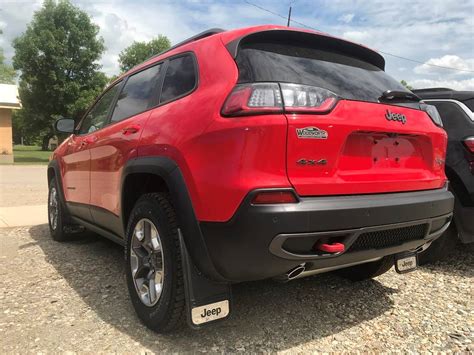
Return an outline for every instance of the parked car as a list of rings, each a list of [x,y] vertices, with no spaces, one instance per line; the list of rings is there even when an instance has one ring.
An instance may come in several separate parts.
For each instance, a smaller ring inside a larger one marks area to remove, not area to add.
[[[446,174],[450,182],[450,189],[455,197],[454,220],[449,229],[425,251],[420,256],[420,262],[424,263],[436,261],[443,257],[448,249],[458,240],[465,244],[474,242],[474,112],[474,91],[459,91],[443,88],[432,88],[428,89],[412,90],[425,102],[435,106],[438,110],[448,135],[448,143],[446,163]]]
[[[288,280],[334,270],[352,280],[370,279],[386,272],[394,265],[401,274],[416,268],[418,254],[447,229],[452,217],[454,198],[448,190],[444,168],[447,138],[435,107],[420,103],[419,98],[384,72],[384,57],[366,47],[320,33],[277,26],[259,26],[230,31],[212,30],[200,34],[146,61],[118,78],[101,95],[77,125],[66,118],[55,123],[58,131],[72,133],[55,152],[48,169],[49,196],[48,211],[51,236],[59,242],[68,239],[69,225],[81,225],[125,246],[127,282],[135,312],[148,327],[161,332],[175,329],[187,315],[189,325],[197,327],[229,316],[231,309],[231,283],[272,278]]]

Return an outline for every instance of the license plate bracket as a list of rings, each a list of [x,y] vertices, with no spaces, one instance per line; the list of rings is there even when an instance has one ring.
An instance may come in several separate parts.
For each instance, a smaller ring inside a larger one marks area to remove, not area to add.
[[[395,254],[395,269],[397,273],[402,274],[407,273],[413,271],[417,268],[418,264],[418,258],[417,253],[411,252],[409,252],[405,253]]]

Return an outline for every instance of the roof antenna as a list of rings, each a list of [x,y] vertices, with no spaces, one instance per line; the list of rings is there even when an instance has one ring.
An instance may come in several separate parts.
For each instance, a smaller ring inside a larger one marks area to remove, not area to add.
[[[290,27],[291,13],[292,9],[291,5],[289,8],[288,19],[287,23],[287,27]]]

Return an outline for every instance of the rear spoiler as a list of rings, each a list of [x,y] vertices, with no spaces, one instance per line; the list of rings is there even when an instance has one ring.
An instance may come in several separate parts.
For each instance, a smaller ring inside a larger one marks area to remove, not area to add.
[[[269,42],[276,43],[303,44],[306,46],[313,46],[314,48],[326,50],[351,56],[374,65],[382,70],[385,70],[385,60],[380,54],[373,50],[358,44],[338,38],[316,33],[290,30],[273,29],[256,32],[240,37],[228,43],[226,47],[234,59],[237,57],[238,51],[241,46],[247,43]]]

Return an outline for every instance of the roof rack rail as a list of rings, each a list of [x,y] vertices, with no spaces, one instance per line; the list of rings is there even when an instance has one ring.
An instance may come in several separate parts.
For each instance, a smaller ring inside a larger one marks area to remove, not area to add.
[[[145,60],[147,61],[150,59],[157,57],[163,54],[182,46],[189,43],[208,37],[212,35],[220,33],[225,32],[225,30],[220,28],[212,28],[197,34],[181,42],[180,42],[166,50],[152,56]]]
[[[441,88],[432,88],[416,89],[410,90],[413,92],[435,92],[450,91],[454,91],[453,89],[447,88],[443,88],[439,87]]]

